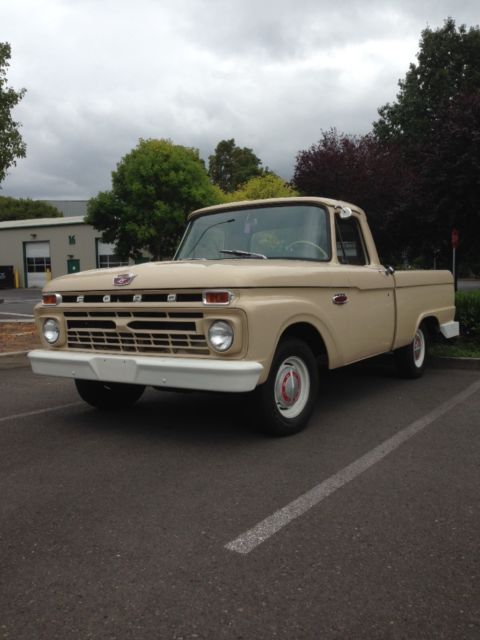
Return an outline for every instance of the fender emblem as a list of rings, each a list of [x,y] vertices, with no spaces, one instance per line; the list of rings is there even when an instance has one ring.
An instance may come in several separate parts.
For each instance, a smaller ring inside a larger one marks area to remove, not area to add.
[[[333,296],[332,300],[333,304],[339,305],[343,305],[347,303],[348,301],[348,296],[344,293],[338,293]]]
[[[122,286],[129,285],[133,280],[136,276],[135,274],[122,274],[115,276],[113,279],[113,284],[116,286]]]

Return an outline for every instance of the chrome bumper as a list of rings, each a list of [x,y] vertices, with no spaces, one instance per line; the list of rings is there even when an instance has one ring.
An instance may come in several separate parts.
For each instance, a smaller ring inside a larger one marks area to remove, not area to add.
[[[440,330],[443,336],[448,339],[455,337],[459,335],[459,322],[455,321],[451,321],[440,325]]]
[[[251,361],[236,361],[183,358],[105,355],[91,354],[83,352],[77,353],[38,349],[31,351],[28,355],[34,373],[60,377],[127,383],[150,386],[197,390],[231,392],[244,392],[254,390],[264,368],[260,363]]]

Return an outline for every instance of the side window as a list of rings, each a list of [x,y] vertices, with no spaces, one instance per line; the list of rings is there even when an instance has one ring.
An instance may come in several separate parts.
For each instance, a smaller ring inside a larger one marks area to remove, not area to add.
[[[354,217],[343,219],[336,215],[336,232],[337,256],[338,260],[341,264],[366,265],[369,261],[364,240],[358,220]]]

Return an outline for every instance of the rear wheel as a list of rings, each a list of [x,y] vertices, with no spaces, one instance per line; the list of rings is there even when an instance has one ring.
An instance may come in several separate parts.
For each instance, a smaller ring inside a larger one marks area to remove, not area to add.
[[[429,339],[427,329],[423,323],[417,330],[413,340],[410,344],[395,351],[394,353],[396,365],[399,372],[402,377],[413,379],[422,377],[428,358]]]
[[[314,408],[318,390],[318,373],[316,360],[311,350],[305,342],[293,338],[282,341],[277,349],[267,381],[256,389],[259,429],[265,433],[275,436],[286,436],[295,434],[305,428]]]
[[[141,385],[97,381],[91,380],[75,379],[75,384],[80,397],[86,402],[97,409],[118,410],[125,409],[134,405],[144,392],[145,387]]]

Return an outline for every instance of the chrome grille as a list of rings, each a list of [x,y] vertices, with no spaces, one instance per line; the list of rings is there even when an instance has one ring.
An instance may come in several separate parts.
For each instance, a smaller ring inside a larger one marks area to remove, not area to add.
[[[182,291],[176,292],[167,291],[163,292],[135,291],[124,292],[114,291],[104,291],[100,292],[83,292],[62,294],[62,298],[63,302],[68,304],[101,303],[105,302],[104,298],[107,297],[109,303],[135,303],[140,301],[147,303],[170,302],[169,297],[173,296],[176,302],[188,303],[197,302],[202,302],[202,294],[197,292]],[[140,296],[141,300],[133,299]]]
[[[208,355],[209,351],[206,338],[202,331],[203,312],[182,312],[177,310],[165,312],[143,310],[139,311],[64,311],[67,330],[67,347],[73,349],[127,353]]]

